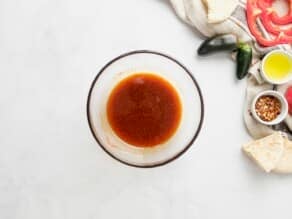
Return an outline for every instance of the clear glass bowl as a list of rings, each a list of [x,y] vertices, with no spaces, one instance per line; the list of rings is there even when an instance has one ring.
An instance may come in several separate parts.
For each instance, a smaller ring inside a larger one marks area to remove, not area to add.
[[[198,84],[192,75],[181,63],[167,55],[158,52],[141,50],[127,53],[120,56],[114,59],[105,65],[97,75],[92,84],[89,93],[87,103],[87,115],[90,128],[93,135],[97,142],[110,156],[123,163],[131,166],[140,167],[154,167],[166,164],[174,160],[184,153],[194,142],[198,135],[202,126],[204,111],[204,107],[202,95]],[[118,137],[111,128],[107,120],[106,111],[106,106],[109,95],[114,86],[126,77],[132,74],[141,72],[148,73],[152,73],[161,76],[170,82],[177,90],[182,102],[182,116],[180,124],[176,132],[169,140],[162,144],[149,148],[136,147],[128,144]]]

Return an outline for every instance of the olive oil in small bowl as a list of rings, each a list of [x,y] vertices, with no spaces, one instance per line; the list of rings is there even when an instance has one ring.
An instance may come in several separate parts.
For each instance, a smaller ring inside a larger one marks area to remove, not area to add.
[[[272,84],[282,84],[286,83],[291,80],[292,80],[292,55],[282,50],[274,50],[266,55],[262,61],[261,70],[262,77],[268,82]]]

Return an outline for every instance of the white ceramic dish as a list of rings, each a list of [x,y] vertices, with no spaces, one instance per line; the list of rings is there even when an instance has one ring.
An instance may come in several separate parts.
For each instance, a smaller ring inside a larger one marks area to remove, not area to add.
[[[121,162],[132,166],[141,167],[153,167],[165,164],[175,159],[185,152],[193,143],[199,134],[202,124],[204,111],[202,95],[199,87],[196,81],[192,75],[181,63],[167,55],[152,51],[136,51],[124,54],[114,59],[104,66],[92,83],[88,98],[87,107],[87,113],[89,125],[93,135],[100,146],[111,156]],[[140,72],[144,72],[156,74],[168,80],[176,89],[180,97],[182,104],[182,116],[180,124],[174,135],[166,142],[152,148],[139,148],[128,144],[118,137],[111,128],[107,120],[106,111],[106,105],[110,92],[117,83],[129,75]]]
[[[260,92],[253,100],[251,108],[251,111],[254,118],[259,122],[265,125],[275,125],[281,123],[286,117],[288,113],[288,104],[284,96],[279,92],[271,90],[267,90],[267,91]],[[281,104],[281,111],[280,115],[277,116],[276,119],[273,120],[268,122],[267,121],[263,121],[257,114],[255,108],[256,103],[259,98],[263,96],[273,96],[277,98],[280,102]]]
[[[272,55],[272,54],[279,53],[283,54],[288,57],[292,62],[292,55],[286,51],[282,50],[274,50],[270,52],[263,58],[260,69],[261,75],[265,81],[271,84],[275,84],[277,85],[284,84],[292,80],[292,71],[289,73],[287,77],[281,80],[273,80],[269,78],[266,74],[264,70],[264,65],[268,57]]]

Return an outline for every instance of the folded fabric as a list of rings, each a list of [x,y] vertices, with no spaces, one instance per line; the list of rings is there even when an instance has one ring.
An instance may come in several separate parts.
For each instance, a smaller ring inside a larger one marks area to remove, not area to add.
[[[222,2],[217,0],[203,0],[203,3],[206,5],[207,9],[207,13],[208,23],[217,23],[221,22],[225,20],[230,16],[237,6],[238,4],[238,0],[225,0],[223,5]]]
[[[259,71],[261,62],[261,57],[268,52],[275,49],[280,49],[292,52],[291,51],[291,45],[281,45],[274,47],[262,47],[255,41],[249,30],[246,20],[246,0],[240,0],[232,13],[230,12],[230,16],[221,22],[217,23],[212,23],[208,22],[208,10],[204,4],[203,0],[170,0],[177,15],[185,22],[191,26],[195,27],[200,32],[207,37],[209,37],[218,34],[232,33],[236,35],[240,41],[247,42],[253,47],[253,59],[252,64],[249,70],[250,75],[247,80],[247,83],[244,112],[244,121],[248,131],[251,136],[256,139],[266,136],[274,132],[274,130],[281,130],[287,132],[292,131],[292,118],[289,114],[285,120],[287,127],[283,124],[278,126],[270,127],[258,123],[250,114],[250,109],[251,103],[256,94],[261,91],[271,89],[276,89],[283,93],[290,84],[286,84],[281,86],[275,87],[267,83],[265,83],[261,76]],[[266,38],[270,37],[263,27],[259,26]]]
[[[205,0],[170,0],[171,3],[177,15],[185,22],[190,25],[194,27],[200,32],[204,35],[208,37],[218,34],[232,33],[236,35],[240,41],[246,42],[250,42],[253,47],[255,56],[260,56],[276,48],[274,47],[262,47],[254,41],[254,37],[250,33],[246,20],[246,5],[244,0],[238,1],[236,6],[230,16],[221,22],[215,23],[208,23],[208,10],[203,2]],[[291,49],[291,46],[287,45],[281,45],[277,48],[287,49]],[[267,35],[263,28],[260,27],[263,32]],[[220,11],[220,8],[216,9]],[[229,15],[229,13],[226,14]]]

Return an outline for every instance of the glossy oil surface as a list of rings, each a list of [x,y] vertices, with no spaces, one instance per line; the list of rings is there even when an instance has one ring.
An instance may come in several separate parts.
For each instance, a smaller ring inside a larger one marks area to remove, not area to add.
[[[282,80],[286,78],[290,75],[292,74],[292,61],[290,57],[286,54],[281,52],[276,52],[274,53],[269,55],[266,60],[264,64],[264,69],[266,76],[272,80]]]
[[[178,127],[181,119],[182,109],[181,102],[178,94],[174,87],[169,82],[157,75],[145,73],[137,73],[124,79],[116,85],[112,91],[108,100],[107,107],[107,117],[110,125],[116,134],[124,141],[134,146],[141,147],[151,147],[165,142],[174,134]]]

